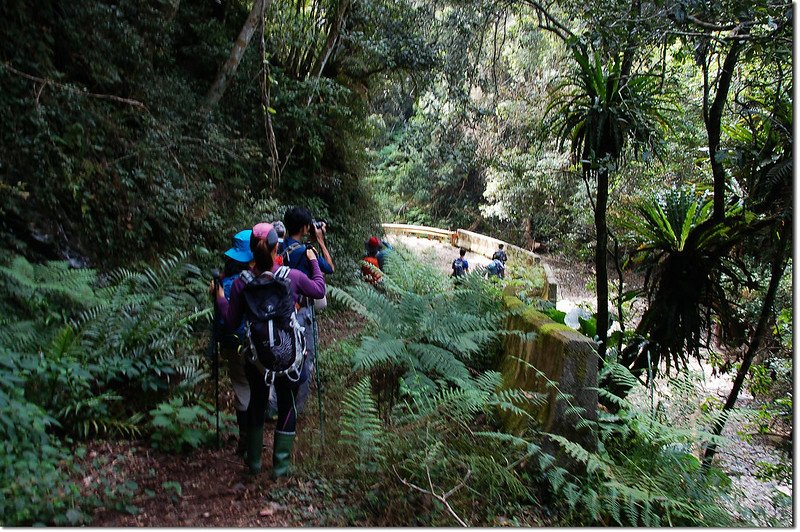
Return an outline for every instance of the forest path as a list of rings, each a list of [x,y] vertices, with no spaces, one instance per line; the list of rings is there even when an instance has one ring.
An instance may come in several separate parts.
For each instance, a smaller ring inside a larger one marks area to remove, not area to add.
[[[217,527],[359,526],[358,517],[353,517],[351,500],[355,497],[340,482],[324,480],[322,472],[302,469],[319,451],[319,438],[316,394],[315,390],[307,411],[299,420],[295,460],[300,469],[294,476],[276,481],[270,480],[273,422],[265,425],[264,471],[256,478],[248,477],[243,461],[235,454],[236,437],[223,435],[221,449],[200,449],[186,455],[170,455],[150,448],[148,442],[94,442],[88,446],[84,479],[87,485],[102,478],[111,485],[134,481],[138,486],[131,498],[114,509],[102,509],[95,512],[92,526]],[[780,459],[779,446],[766,438],[752,435],[752,430],[740,421],[728,424],[724,434],[734,441],[718,455],[723,468],[731,473],[735,483],[745,494],[754,509],[762,507],[774,488],[791,497],[793,487],[755,478],[758,461],[776,464]],[[574,306],[594,307],[594,295],[589,288],[594,276],[592,265],[552,255],[545,257],[559,283],[559,308],[565,311]],[[458,256],[458,248],[434,240],[392,235],[389,243],[405,245],[421,258],[450,274],[452,261]],[[321,350],[360,332],[362,321],[354,314],[345,320],[335,321],[323,312],[320,316]],[[730,375],[711,376],[709,370],[695,367],[705,374],[703,388],[706,396],[722,399],[730,388]],[[792,524],[792,505],[766,503],[766,515],[787,526]],[[221,408],[222,412],[232,412],[232,395],[223,376]],[[466,256],[472,267],[490,263],[489,258],[469,252]],[[751,396],[743,394],[740,405],[758,407]],[[125,506],[138,509],[134,514],[124,510]],[[327,410],[333,398],[325,396]]]
[[[390,244],[395,245],[399,244],[411,250],[419,259],[422,262],[435,266],[444,273],[448,275],[452,273],[452,262],[459,257],[459,248],[442,242],[435,239],[429,239],[403,235],[389,234],[386,238]],[[473,269],[478,266],[486,266],[491,262],[490,258],[468,251],[465,256],[471,269]]]
[[[274,422],[267,422],[264,429],[263,470],[257,477],[248,476],[244,462],[236,453],[235,421],[230,427],[231,433],[221,433],[221,448],[202,448],[183,455],[168,454],[151,448],[148,441],[91,442],[84,460],[83,484],[102,482],[113,486],[135,481],[136,487],[129,498],[118,503],[116,508],[103,508],[95,511],[91,527],[240,527],[359,526],[348,502],[353,496],[343,482],[326,480],[321,472],[306,470],[303,466],[319,455],[320,437],[316,385],[312,383],[312,392],[305,411],[298,419],[294,458],[297,469],[293,476],[275,481],[270,478]],[[320,354],[335,343],[360,333],[365,321],[354,313],[348,313],[347,320],[334,320],[329,314],[320,313]],[[220,381],[220,412],[233,413],[233,396],[224,369]],[[323,400],[327,415],[335,398],[324,395]],[[326,441],[335,436],[326,423]]]

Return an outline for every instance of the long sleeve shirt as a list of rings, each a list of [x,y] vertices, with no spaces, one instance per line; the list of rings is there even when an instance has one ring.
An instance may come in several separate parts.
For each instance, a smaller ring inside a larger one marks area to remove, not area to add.
[[[291,269],[288,276],[291,282],[291,289],[293,301],[297,302],[302,295],[314,299],[320,299],[326,295],[326,285],[317,260],[310,260],[311,270],[311,277],[299,270]],[[226,324],[239,324],[243,318],[246,303],[243,294],[245,283],[240,276],[233,283],[230,294],[230,302],[223,296],[217,296],[217,307]],[[276,263],[271,271],[275,272],[279,267]],[[258,270],[254,270],[254,274],[259,274]]]

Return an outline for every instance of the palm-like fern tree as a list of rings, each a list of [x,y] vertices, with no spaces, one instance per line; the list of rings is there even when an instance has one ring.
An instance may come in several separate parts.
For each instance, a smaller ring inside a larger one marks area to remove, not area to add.
[[[637,259],[645,270],[650,303],[636,330],[638,338],[623,351],[621,362],[635,372],[645,370],[655,374],[663,363],[668,373],[670,367],[685,368],[689,355],[699,359],[703,332],[709,329],[712,314],[730,323],[736,313],[726,292],[726,283],[751,285],[746,269],[730,252],[752,228],[752,215],[737,204],[729,206],[724,222],[719,223],[712,219],[713,203],[708,195],[698,193],[693,186],[669,191],[639,204],[624,224],[636,233],[642,243],[637,250]]]
[[[585,181],[596,181],[596,198],[593,206],[597,241],[595,256],[597,295],[597,327],[602,357],[604,353],[609,323],[608,302],[607,241],[608,237],[607,212],[610,173],[620,161],[628,144],[635,150],[644,145],[654,149],[661,129],[666,123],[663,114],[665,107],[657,76],[630,74],[630,59],[623,57],[612,57],[607,60],[596,50],[591,51],[583,41],[575,37],[566,40],[575,61],[576,71],[559,85],[546,111],[561,145],[569,141],[574,161],[580,164]]]

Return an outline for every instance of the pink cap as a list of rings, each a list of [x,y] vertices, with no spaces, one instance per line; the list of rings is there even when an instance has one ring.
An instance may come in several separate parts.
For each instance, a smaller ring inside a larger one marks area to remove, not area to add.
[[[269,223],[263,222],[255,225],[252,230],[253,232],[253,237],[259,239],[265,239],[270,247],[274,245],[278,242],[278,237],[273,225]]]

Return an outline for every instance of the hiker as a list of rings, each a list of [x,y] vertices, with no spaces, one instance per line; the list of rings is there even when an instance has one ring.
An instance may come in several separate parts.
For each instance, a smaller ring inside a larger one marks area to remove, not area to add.
[[[459,258],[455,259],[452,264],[452,272],[451,277],[457,278],[465,276],[469,270],[469,264],[465,257],[466,253],[466,249],[461,248]]]
[[[493,259],[487,267],[487,278],[493,277],[497,277],[504,280],[504,275],[505,267],[504,263],[498,259]]]
[[[501,261],[505,264],[507,261],[507,257],[506,253],[503,248],[504,248],[504,244],[500,243],[498,246],[498,250],[494,252],[493,256],[491,257],[493,261],[494,260],[496,259]]]
[[[497,251],[495,251],[492,257],[492,261],[499,261],[503,264],[499,265],[495,265],[494,268],[496,271],[495,275],[499,276],[499,278],[504,279],[505,266],[507,261],[507,256],[504,250],[504,244],[500,243]]]
[[[303,207],[292,207],[284,214],[284,223],[286,230],[286,235],[279,252],[283,260],[283,264],[293,269],[298,269],[307,275],[311,276],[311,268],[305,252],[308,246],[301,241],[308,235],[312,235],[320,247],[322,254],[318,259],[318,266],[323,274],[330,274],[334,273],[333,261],[325,243],[325,235],[327,231],[327,222],[315,222],[309,211]],[[309,375],[314,375],[316,363],[316,348],[314,331],[317,327],[314,308],[324,308],[325,303],[324,294],[316,302],[310,298],[301,298],[298,319],[305,330],[308,353],[307,363],[309,370]],[[297,414],[302,413],[309,395],[310,379],[301,386],[297,396]]]
[[[250,401],[247,411],[247,441],[245,459],[251,474],[260,473],[262,460],[263,429],[270,384],[275,386],[278,403],[278,419],[274,433],[272,478],[288,476],[295,433],[297,413],[295,406],[299,386],[310,377],[306,361],[303,334],[295,315],[296,304],[303,298],[315,299],[324,296],[326,288],[315,251],[309,247],[305,252],[311,271],[310,277],[299,270],[280,267],[276,264],[278,238],[273,226],[268,223],[260,223],[252,228],[250,248],[254,256],[255,264],[252,270],[245,271],[232,284],[229,303],[220,286],[216,298],[219,311],[227,323],[238,323],[246,317],[249,343],[245,372],[250,388]],[[265,309],[280,309],[268,323],[257,320],[256,313]]]
[[[382,280],[381,267],[379,260],[377,256],[381,248],[381,244],[377,237],[373,236],[368,239],[366,247],[367,248],[367,252],[366,256],[362,258],[362,263],[361,270],[363,280],[370,284],[377,284]]]
[[[275,387],[271,387],[269,397],[266,417],[267,421],[273,422],[277,420],[277,398],[275,390]],[[278,246],[279,254],[276,260],[279,265],[283,265],[283,259],[280,254],[281,247],[283,243],[286,231],[283,221],[277,220],[272,222],[272,224],[278,236]]]
[[[278,236],[279,247],[283,243],[286,233],[286,229],[282,221],[279,220],[272,222]]]
[[[250,388],[245,372],[245,362],[239,350],[245,341],[245,326],[244,322],[229,324],[220,319],[221,328],[224,332],[220,340],[220,354],[227,363],[229,375],[234,393],[234,405],[239,433],[239,439],[237,444],[236,453],[240,455],[244,454],[246,446],[247,420],[246,414],[250,399]],[[232,247],[225,252],[226,259],[223,276],[221,283],[225,298],[229,300],[232,285],[242,272],[249,269],[253,266],[253,255],[250,249],[251,228],[234,234]]]
[[[385,240],[380,240],[380,250],[377,254],[376,257],[378,261],[378,265],[381,270],[384,270],[385,262],[386,257],[390,251],[394,251],[394,248]]]

